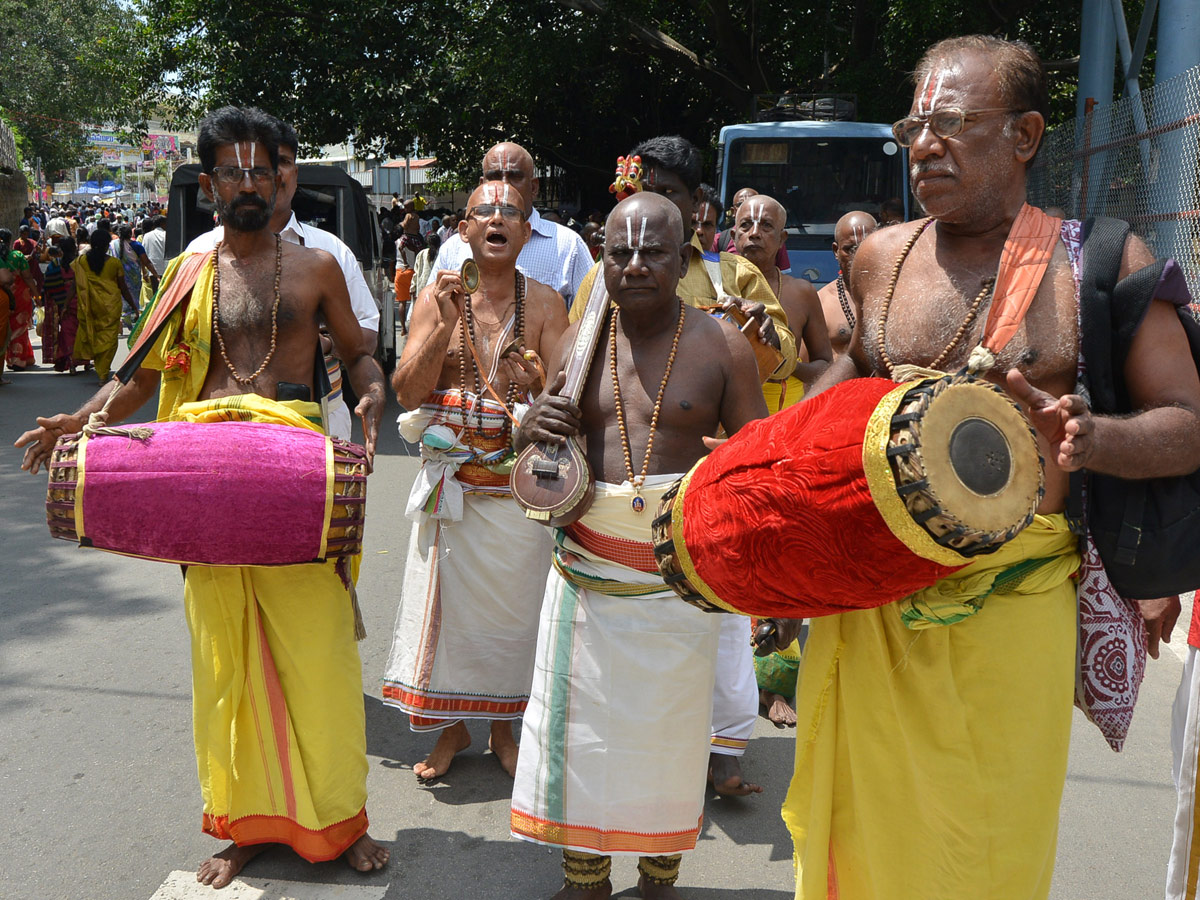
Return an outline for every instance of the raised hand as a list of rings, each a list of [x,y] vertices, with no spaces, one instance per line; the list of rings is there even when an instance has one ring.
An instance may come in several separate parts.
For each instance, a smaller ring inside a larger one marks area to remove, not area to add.
[[[1060,469],[1070,472],[1084,469],[1095,448],[1094,440],[1095,422],[1090,410],[1080,395],[1072,394],[1056,397],[1031,385],[1017,369],[1010,369],[1006,376],[1008,392],[1026,407],[1031,421],[1038,432],[1049,441],[1052,460]]]

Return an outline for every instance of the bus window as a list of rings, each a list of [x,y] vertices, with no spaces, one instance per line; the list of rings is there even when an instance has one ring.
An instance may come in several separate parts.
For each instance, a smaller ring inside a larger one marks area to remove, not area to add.
[[[807,136],[733,139],[726,149],[727,168],[724,202],[729,203],[735,191],[749,186],[780,201],[787,211],[788,250],[828,250],[837,220],[848,211],[863,210],[877,216],[881,202],[903,197],[908,187],[895,141],[878,138]]]

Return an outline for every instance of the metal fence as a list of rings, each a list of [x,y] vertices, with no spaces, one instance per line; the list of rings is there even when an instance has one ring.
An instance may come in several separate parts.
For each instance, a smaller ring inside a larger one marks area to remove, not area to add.
[[[0,122],[0,173],[7,174],[12,174],[17,172],[19,168],[14,136],[7,126]]]
[[[1107,105],[1094,107],[1083,117],[1060,125],[1048,132],[1029,178],[1029,202],[1042,208],[1059,206],[1072,219],[1103,215],[1126,220],[1158,257],[1173,257],[1182,268],[1194,298],[1200,299],[1200,66],[1135,95]]]

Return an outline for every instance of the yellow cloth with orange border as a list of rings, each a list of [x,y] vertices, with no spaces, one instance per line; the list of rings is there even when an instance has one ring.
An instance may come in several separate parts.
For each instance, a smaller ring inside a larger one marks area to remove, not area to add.
[[[276,567],[188,567],[185,576],[185,607],[192,643],[194,736],[203,802],[203,831],[238,844],[284,843],[312,862],[339,857],[367,829],[365,727],[360,659],[354,635],[354,615],[345,575],[334,562]],[[298,401],[280,403],[254,394],[179,404],[174,418],[185,422],[256,421],[320,430],[310,419],[320,414],[317,404]]]
[[[185,576],[185,607],[192,643],[194,736],[203,804],[202,826],[205,833],[243,845],[283,842],[309,861],[331,860],[341,854],[367,830],[365,728],[360,657],[355,639],[354,613],[348,585],[357,575],[357,557],[341,573],[334,562],[272,567],[188,567]],[[155,342],[143,365],[162,372],[158,420],[264,422],[322,431],[320,405],[301,401],[280,402],[252,394],[197,401],[211,358],[213,268],[207,264],[200,272],[188,303]],[[184,257],[169,266],[158,294],[160,300]]]
[[[968,897],[979,900],[1047,897],[1054,866],[1059,803],[1065,778],[1074,686],[1076,606],[1072,574],[1080,564],[1075,540],[1061,515],[1039,516],[1019,537],[940,582],[935,596],[948,601],[957,585],[980,609],[948,626],[914,628],[904,620],[909,601],[812,620],[801,666],[796,703],[798,720],[795,774],[782,811],[795,843],[796,897],[805,900],[921,900]],[[1028,574],[979,599],[979,585],[1032,559]]]

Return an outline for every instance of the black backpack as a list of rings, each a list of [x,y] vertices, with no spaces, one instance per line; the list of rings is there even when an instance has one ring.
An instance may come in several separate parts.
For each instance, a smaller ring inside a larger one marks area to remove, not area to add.
[[[1186,476],[1141,480],[1128,480],[1086,471],[1072,473],[1069,517],[1085,520],[1112,584],[1124,598],[1145,600],[1200,589],[1200,470]],[[1127,414],[1133,411],[1124,380],[1124,365],[1134,336],[1148,308],[1166,262],[1162,259],[1118,282],[1120,264],[1129,226],[1124,221],[1100,217],[1088,219],[1082,227],[1083,249],[1080,291],[1081,321],[1080,347],[1085,363],[1084,379],[1093,412],[1102,415]],[[1200,370],[1200,325],[1186,306],[1176,308],[1189,342],[1193,361]],[[1080,489],[1087,483],[1087,509],[1083,509]]]

